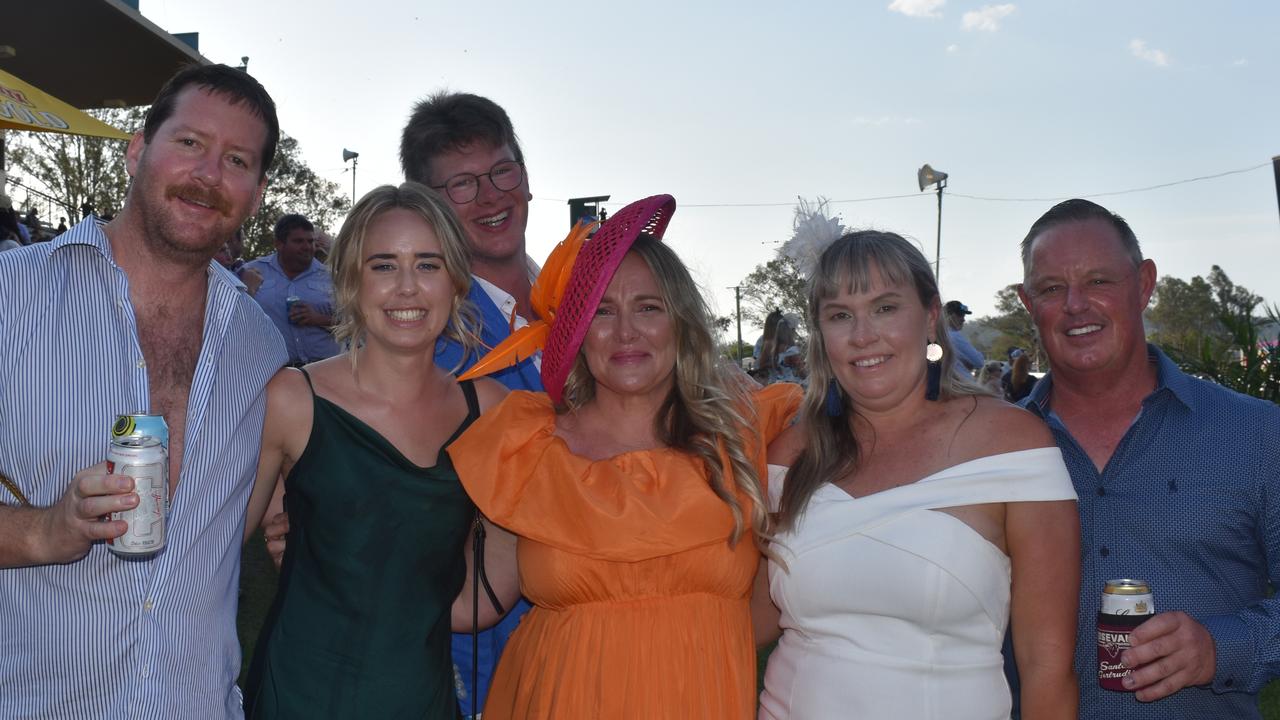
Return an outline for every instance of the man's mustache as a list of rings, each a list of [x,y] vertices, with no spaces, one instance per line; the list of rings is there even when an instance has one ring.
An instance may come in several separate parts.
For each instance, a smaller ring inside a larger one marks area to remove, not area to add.
[[[169,186],[166,191],[166,199],[180,199],[205,205],[225,216],[230,214],[230,203],[222,194],[215,190],[209,189],[195,183],[187,183],[181,185]]]

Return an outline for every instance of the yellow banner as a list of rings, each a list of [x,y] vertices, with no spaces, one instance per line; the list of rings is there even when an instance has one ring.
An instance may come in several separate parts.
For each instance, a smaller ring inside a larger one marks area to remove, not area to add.
[[[6,72],[0,70],[0,128],[35,131],[56,132],[129,140],[131,135],[100,121]]]

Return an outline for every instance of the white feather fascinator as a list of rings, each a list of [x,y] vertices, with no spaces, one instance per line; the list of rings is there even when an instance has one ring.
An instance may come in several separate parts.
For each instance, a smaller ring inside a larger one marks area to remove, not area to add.
[[[846,229],[838,218],[828,216],[828,200],[821,197],[812,202],[799,197],[795,212],[793,236],[780,247],[781,253],[791,259],[804,277],[808,278],[816,267],[821,254],[828,246],[843,235]]]

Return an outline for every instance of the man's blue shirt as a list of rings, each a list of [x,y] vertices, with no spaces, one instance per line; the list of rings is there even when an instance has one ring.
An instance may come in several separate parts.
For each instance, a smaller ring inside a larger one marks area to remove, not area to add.
[[[236,631],[237,593],[246,504],[254,483],[266,405],[265,385],[286,359],[283,343],[240,282],[216,263],[209,263],[200,349],[188,397],[180,483],[171,505],[165,549],[146,561],[126,561],[110,553],[105,543],[95,543],[86,557],[71,563],[0,569],[0,718],[243,718],[237,680],[242,659]],[[141,351],[140,331],[126,273],[115,261],[110,241],[91,216],[50,242],[0,254],[0,469],[37,508],[55,505],[78,471],[106,459],[110,428],[117,414],[149,411],[157,383]],[[16,502],[0,487],[0,502]]]
[[[1280,578],[1280,407],[1186,375],[1157,348],[1148,345],[1150,358],[1157,365],[1158,383],[1101,473],[1051,409],[1052,373],[1021,404],[1047,421],[1062,452],[1078,494],[1081,523],[1082,577],[1075,665],[1080,685],[1082,719],[1119,718],[1138,720],[1260,718],[1256,695],[1268,681],[1280,675],[1280,598],[1269,598],[1269,585]],[[1111,578],[1138,578],[1151,582],[1157,612],[1183,610],[1207,628],[1216,645],[1216,673],[1210,685],[1185,689],[1153,703],[1139,703],[1133,694],[1106,691],[1098,688],[1095,627],[1103,584]]]
[[[973,371],[980,370],[985,362],[985,357],[972,344],[961,330],[949,330],[948,335],[955,358],[955,370],[963,375],[972,376]]]
[[[308,363],[334,356],[341,350],[327,327],[294,325],[289,320],[286,301],[288,297],[296,297],[317,311],[327,315],[333,315],[333,292],[331,276],[328,267],[313,259],[309,268],[293,278],[289,277],[279,263],[278,254],[272,254],[246,263],[243,268],[253,268],[262,275],[263,281],[254,297],[283,337],[291,363]]]
[[[472,655],[472,638],[470,633],[454,633],[452,642],[455,682],[461,711],[466,718],[481,710],[498,660],[509,637],[531,605],[522,599],[499,624],[479,634],[478,681],[481,688],[477,703],[472,700],[476,695],[471,686]],[[459,374],[474,365],[482,355],[510,335],[510,322],[474,278],[467,298],[480,315],[480,335],[483,346],[464,356],[463,347],[458,343],[443,337],[437,342],[435,360],[437,366]],[[487,375],[513,390],[543,391],[540,373],[533,359],[526,359],[509,368]],[[482,591],[481,602],[488,602]]]

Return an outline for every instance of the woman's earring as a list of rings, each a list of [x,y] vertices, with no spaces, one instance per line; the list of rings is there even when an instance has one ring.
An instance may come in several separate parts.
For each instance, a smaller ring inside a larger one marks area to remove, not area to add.
[[[826,414],[830,417],[840,417],[843,413],[843,400],[840,393],[840,387],[834,378],[829,381],[825,405]]]
[[[939,398],[941,373],[941,360],[943,356],[943,348],[935,342],[931,341],[926,347],[927,373],[926,400],[935,401]]]

